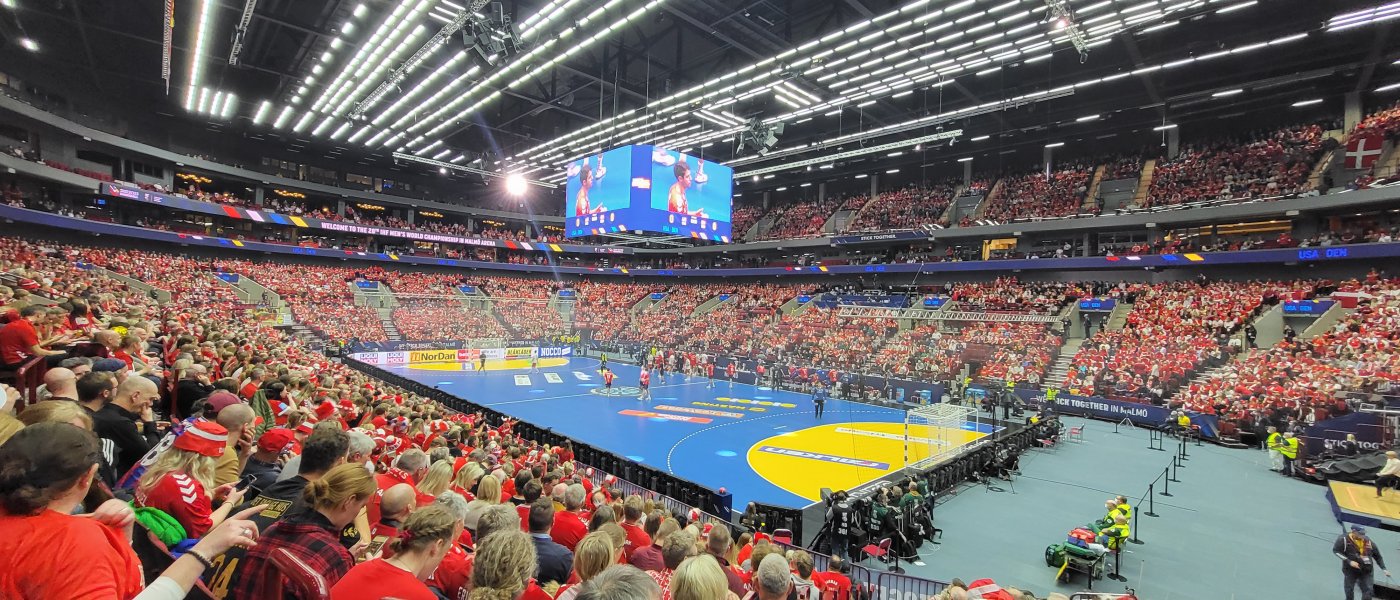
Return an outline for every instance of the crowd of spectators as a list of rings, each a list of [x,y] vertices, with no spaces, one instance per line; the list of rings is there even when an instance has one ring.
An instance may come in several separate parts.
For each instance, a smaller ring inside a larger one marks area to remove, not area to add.
[[[881,193],[866,205],[854,222],[847,227],[851,231],[875,231],[913,229],[925,225],[939,222],[952,199],[958,183],[950,180],[923,187],[913,186],[894,191]]]
[[[1015,312],[1035,314],[1055,314],[1071,299],[1087,296],[1085,289],[1080,284],[1060,282],[1022,282],[1014,276],[1005,276],[986,282],[967,282],[950,285],[947,291],[950,298],[957,303],[957,307],[962,310],[998,312]]]
[[[1308,341],[1289,329],[1275,346],[1249,350],[1249,354],[1205,378],[1185,386],[1171,401],[1190,410],[1219,415],[1248,431],[1252,423],[1277,422],[1279,416],[1309,424],[1350,411],[1345,401],[1351,394],[1393,393],[1400,369],[1400,310],[1393,302],[1400,293],[1400,280],[1383,278],[1374,270],[1366,279],[1344,281],[1335,290],[1364,298],[1356,310]]]
[[[758,239],[767,240],[813,237],[820,234],[826,222],[845,200],[838,198],[827,198],[820,201],[814,198],[774,207],[768,214],[777,214],[776,219],[770,228]]]
[[[1304,124],[1263,132],[1242,138],[1229,138],[1192,144],[1184,147],[1176,158],[1160,162],[1156,165],[1146,203],[1147,207],[1169,206],[1207,201],[1240,200],[1277,196],[1295,195],[1310,191],[1308,178],[1324,147],[1324,128],[1317,124]]]
[[[399,305],[393,309],[392,316],[395,327],[405,340],[452,340],[498,339],[510,337],[492,312],[466,306],[463,301],[448,299],[410,299],[399,301]]]
[[[1004,177],[1001,192],[989,200],[984,215],[985,219],[1003,222],[1026,218],[1045,218],[1069,216],[1079,213],[1083,205],[1094,168],[1091,164],[1070,163],[1060,166],[1048,174],[1043,170]]]
[[[1312,282],[1193,282],[1156,283],[1131,292],[1132,306],[1121,329],[1111,330],[1103,327],[1082,344],[1061,387],[1072,393],[1161,402],[1201,369],[1221,365],[1241,347],[1230,339],[1263,307],[1287,298],[1304,297],[1313,290]]]
[[[764,214],[764,210],[761,205],[747,204],[735,204],[732,206],[731,217],[733,239],[737,240],[744,239],[749,230]]]

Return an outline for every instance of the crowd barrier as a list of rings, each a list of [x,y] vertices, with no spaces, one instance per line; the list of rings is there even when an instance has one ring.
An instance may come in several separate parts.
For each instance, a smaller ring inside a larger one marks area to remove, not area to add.
[[[643,487],[729,521],[732,514],[732,494],[712,491],[695,483],[658,470],[524,421],[516,421],[512,430],[527,439],[550,445],[560,445],[570,441],[578,461],[617,475],[621,479],[636,482]],[[496,411],[380,368],[351,358],[343,358],[345,364],[371,376],[430,399],[458,412],[481,414],[488,424],[498,425],[510,417]]]
[[[653,499],[672,515],[686,515],[689,524],[689,515],[697,511],[700,516],[698,522],[702,524],[707,523],[732,527],[732,523],[727,519],[703,510],[699,506],[694,506],[608,472],[602,469],[575,459],[576,471],[593,481],[596,487],[610,487],[619,489],[623,497],[634,495]],[[606,484],[609,477],[613,478],[612,484]]]
[[[852,597],[875,599],[923,600],[948,588],[950,583],[922,578],[881,568],[880,569],[869,567],[855,555],[848,563],[849,571],[845,574],[852,582]],[[808,552],[813,557],[814,569],[817,573],[827,571],[831,556],[780,542],[773,542],[787,551],[800,550]]]

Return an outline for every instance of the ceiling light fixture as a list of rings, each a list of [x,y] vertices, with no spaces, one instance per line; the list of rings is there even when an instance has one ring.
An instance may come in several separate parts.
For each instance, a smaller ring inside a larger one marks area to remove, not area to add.
[[[23,37],[18,40],[22,48],[30,52],[36,52],[40,49],[38,43],[31,38],[27,37]]]
[[[1295,102],[1291,104],[1291,107],[1301,107],[1313,105],[1318,104],[1324,101],[1321,99],[1309,99]]]
[[[1245,91],[1242,89],[1232,89],[1213,93],[1210,97],[1216,98],[1227,97],[1237,95],[1242,93]]]

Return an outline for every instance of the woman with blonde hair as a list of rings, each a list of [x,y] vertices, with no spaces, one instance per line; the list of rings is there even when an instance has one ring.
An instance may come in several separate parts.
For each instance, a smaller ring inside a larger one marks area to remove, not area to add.
[[[2,445],[9,439],[26,426],[23,422],[7,413],[0,413],[0,445]]]
[[[579,541],[575,548],[573,563],[574,572],[578,579],[578,583],[568,583],[558,590],[555,600],[573,600],[577,595],[582,584],[616,563],[617,549],[613,547],[612,538],[605,532],[594,532],[587,535]]]
[[[436,600],[436,596],[424,582],[431,576],[451,549],[461,531],[460,521],[450,510],[441,505],[434,504],[415,511],[405,520],[397,538],[388,544],[393,558],[376,558],[353,567],[331,590],[330,600],[391,597],[403,600]]]
[[[217,487],[213,484],[216,459],[227,449],[228,432],[224,427],[212,422],[198,421],[176,437],[171,448],[161,454],[139,479],[135,493],[136,506],[158,509],[170,515],[185,528],[185,538],[199,538],[226,518],[233,507],[241,502],[244,493],[232,483]],[[224,502],[218,509],[212,509],[212,499]]]
[[[79,405],[73,402],[63,401],[46,401],[31,405],[19,414],[19,420],[25,426],[46,422],[59,422],[68,423],[91,432],[94,427],[91,415]]]
[[[477,498],[472,491],[477,485],[484,474],[483,468],[479,465],[475,463],[470,463],[458,470],[453,481],[452,489],[459,494],[469,502]]]
[[[475,500],[469,502],[464,523],[467,529],[475,533],[478,520],[483,510],[490,506],[500,504],[501,498],[500,480],[493,476],[482,477],[479,483]]]
[[[542,595],[548,598],[531,579],[537,567],[537,554],[533,542],[528,534],[517,530],[505,530],[492,533],[480,543],[480,549],[475,555],[471,581],[472,585],[468,600],[531,600]]]
[[[686,559],[678,566],[671,575],[669,586],[669,593],[671,600],[724,600],[735,597],[728,589],[728,582],[722,568],[712,555],[703,554]]]
[[[451,484],[452,476],[452,466],[446,459],[432,463],[427,473],[417,485],[417,490],[422,494],[435,497],[448,490]]]
[[[272,589],[281,587],[282,575],[269,558],[275,551],[285,549],[306,563],[323,576],[327,585],[334,586],[355,564],[351,553],[362,551],[360,546],[348,550],[340,544],[340,532],[357,517],[377,491],[376,481],[373,475],[361,464],[342,464],[333,468],[320,478],[308,484],[302,496],[308,509],[288,515],[274,524],[258,538],[258,544],[248,551],[228,590],[227,598],[275,598]],[[285,590],[284,598],[301,598],[293,590]]]

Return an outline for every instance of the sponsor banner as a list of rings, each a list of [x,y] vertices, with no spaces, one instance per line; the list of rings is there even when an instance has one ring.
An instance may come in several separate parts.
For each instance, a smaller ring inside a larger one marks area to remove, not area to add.
[[[757,449],[760,452],[833,463],[885,470],[889,469],[890,464],[858,458],[845,457],[814,452],[763,445]]]
[[[424,363],[460,362],[463,360],[459,358],[459,350],[451,349],[444,349],[440,350],[422,350],[409,352],[409,364]]]
[[[648,418],[659,418],[674,421],[701,424],[707,424],[713,421],[709,418],[694,416],[679,415],[649,411],[628,409],[619,411],[618,415],[633,416]]]
[[[1339,417],[1324,420],[1308,427],[1305,433],[1305,440],[1308,454],[1315,456],[1333,448],[1338,443],[1345,440],[1348,434],[1355,434],[1357,442],[1363,452],[1382,450],[1383,432],[1384,427],[1376,413],[1357,412]]]
[[[948,446],[948,442],[944,440],[937,440],[929,438],[911,436],[907,437],[901,434],[837,427],[834,432],[862,436],[879,438],[904,442],[905,441],[935,445]]]
[[[730,404],[716,403],[701,401],[694,401],[690,403],[699,406],[703,406],[739,410],[745,410],[753,412],[766,412],[767,408],[754,406],[750,407]]]
[[[865,243],[889,241],[894,241],[928,239],[929,235],[923,233],[911,231],[905,232],[894,232],[873,234],[833,237],[831,241],[833,245],[841,245]]]
[[[1169,408],[1143,403],[1126,402],[1097,397],[1088,397],[1059,393],[1054,400],[1054,410],[1058,413],[1085,416],[1115,421],[1121,421],[1126,418],[1136,425],[1157,427],[1165,424],[1171,412]],[[1187,412],[1193,425],[1199,426],[1202,436],[1211,439],[1216,437],[1218,429],[1218,418],[1214,415]],[[1029,405],[1039,408],[1046,404],[1046,396],[1043,391],[1018,389],[1013,392]]]
[[[559,384],[563,382],[562,378],[559,374],[551,372],[546,372],[542,374],[548,383],[555,384]]]
[[[532,347],[512,347],[505,349],[505,357],[510,358],[524,358],[536,355],[537,349]]]
[[[741,413],[729,412],[696,408],[665,405],[658,405],[654,407],[659,410],[666,410],[680,412],[738,419],[745,415]]]
[[[539,349],[539,356],[544,357],[567,357],[572,356],[573,351],[573,347],[544,347]]]

